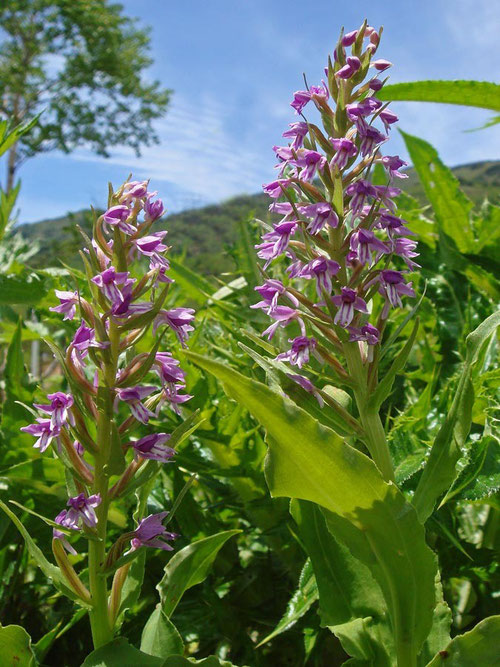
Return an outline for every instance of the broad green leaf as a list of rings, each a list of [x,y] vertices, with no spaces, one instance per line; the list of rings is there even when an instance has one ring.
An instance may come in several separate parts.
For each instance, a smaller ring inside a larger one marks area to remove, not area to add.
[[[500,86],[494,83],[471,80],[424,80],[386,85],[376,94],[379,99],[385,101],[409,101],[432,102],[470,106],[500,111]]]
[[[156,587],[159,592],[163,611],[169,619],[185,591],[190,588],[204,581],[219,551],[227,540],[242,531],[236,530],[228,530],[211,536],[192,543],[175,554],[167,564],[165,568],[165,573],[162,579]]]
[[[451,611],[447,604],[444,600],[441,582],[438,574],[436,578],[436,605],[434,609],[433,622],[431,630],[418,657],[418,667],[424,667],[433,656],[439,651],[444,649],[450,641],[450,631],[452,620],[452,616]]]
[[[1,662],[7,667],[34,667],[37,663],[31,645],[31,639],[27,632],[21,626],[15,625],[10,625],[6,626],[0,626],[0,648]]]
[[[500,490],[500,441],[492,435],[486,435],[472,444],[468,462],[443,500],[441,505],[453,498],[476,501],[486,499]]]
[[[482,346],[500,324],[500,311],[490,316],[472,332],[466,337],[466,358],[450,410],[434,441],[429,456],[413,498],[413,504],[421,521],[425,522],[432,512],[439,496],[449,489],[456,476],[456,464],[461,455],[465,440],[470,430],[472,407],[474,400],[474,391],[471,379],[472,368],[476,360]]]
[[[475,242],[470,219],[470,213],[473,207],[473,202],[462,192],[458,181],[449,168],[442,163],[436,150],[424,140],[401,131],[404,140],[412,162],[425,191],[427,197],[432,205],[438,225],[442,231],[454,241],[458,249],[463,253],[473,251]]]
[[[31,306],[35,305],[44,298],[48,291],[48,283],[46,279],[35,273],[26,272],[19,275],[0,275],[0,305],[4,305],[21,304]]]
[[[318,598],[318,590],[313,570],[310,559],[307,559],[300,576],[297,589],[288,603],[285,614],[272,632],[259,642],[257,648],[289,629],[305,614]]]
[[[387,609],[380,587],[376,582],[367,567],[353,556],[347,547],[339,543],[328,529],[324,516],[319,506],[303,500],[291,500],[291,513],[299,527],[299,534],[311,559],[319,593],[321,625],[330,627],[331,631],[339,638],[345,651],[353,657],[374,661],[378,665],[390,665],[390,656],[394,650],[390,629],[387,623]]]
[[[29,552],[31,556],[46,577],[50,579],[58,590],[71,599],[77,602],[83,606],[85,605],[66,584],[60,569],[48,561],[22,524],[18,517],[0,500],[0,507],[16,526],[24,539]]]
[[[165,658],[173,654],[182,654],[184,650],[184,645],[181,636],[176,628],[162,610],[160,605],[157,605],[143,629],[140,648],[143,652],[156,657]]]
[[[434,581],[436,566],[434,556],[425,543],[424,532],[414,510],[395,486],[384,481],[373,461],[347,444],[331,430],[319,424],[304,411],[264,385],[241,375],[228,366],[188,352],[188,358],[221,379],[228,395],[246,407],[266,429],[269,448],[266,463],[266,479],[272,495],[309,500],[329,510],[335,521],[335,536],[348,545],[353,555],[367,565],[383,591],[396,633],[396,642],[402,652],[417,654],[431,627],[435,596]]]
[[[500,616],[491,616],[477,624],[472,630],[454,638],[446,648],[437,654],[427,667],[478,667],[497,667],[500,660],[499,638],[500,634]]]
[[[163,667],[165,663],[163,659],[149,655],[140,651],[128,643],[127,639],[123,638],[118,638],[94,651],[86,658],[81,667]]]

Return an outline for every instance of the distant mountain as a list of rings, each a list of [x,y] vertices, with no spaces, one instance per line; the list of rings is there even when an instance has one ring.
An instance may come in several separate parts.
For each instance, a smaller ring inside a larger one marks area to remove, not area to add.
[[[188,210],[165,217],[159,227],[168,230],[168,242],[178,254],[185,251],[187,264],[192,268],[207,274],[217,274],[234,269],[234,263],[225,249],[236,241],[238,221],[254,217],[266,219],[269,201],[267,195],[259,194],[238,196],[220,204]],[[76,228],[77,223],[89,233],[91,226],[90,211],[80,211],[66,216],[18,226],[17,230],[27,239],[38,242],[40,249],[31,261],[34,267],[57,266],[60,260],[73,265],[78,260],[78,249],[81,245],[81,238]],[[485,161],[455,167],[453,171],[468,196],[478,204],[486,197],[497,202],[500,190],[500,161]],[[413,169],[407,171],[409,178],[398,183],[405,191],[414,196],[423,204],[426,200],[422,187]]]

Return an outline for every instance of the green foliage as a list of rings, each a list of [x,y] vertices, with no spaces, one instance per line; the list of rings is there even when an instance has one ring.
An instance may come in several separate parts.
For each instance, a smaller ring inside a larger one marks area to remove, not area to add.
[[[35,667],[36,661],[31,645],[31,640],[29,636],[22,627],[15,625],[10,625],[4,627],[0,626],[0,654],[5,665],[11,665],[17,667]]]
[[[437,667],[441,665],[452,667],[486,667],[493,667],[498,664],[498,634],[500,630],[500,616],[494,616],[482,621],[472,630],[453,639],[450,644],[429,663],[427,667]]]
[[[378,98],[385,101],[412,101],[445,103],[476,107],[500,111],[500,86],[494,83],[471,80],[426,80],[385,85],[377,94]]]
[[[43,110],[38,122],[22,136],[18,148],[11,147],[7,191],[11,189],[13,174],[20,160],[43,151],[57,149],[68,152],[84,144],[100,155],[108,155],[109,146],[119,144],[131,146],[139,154],[140,148],[156,140],[151,121],[164,113],[169,99],[169,91],[162,90],[157,82],[147,82],[142,75],[152,60],[148,56],[149,32],[137,28],[134,21],[124,16],[120,5],[98,0],[76,3],[63,0],[14,0],[0,6],[0,16],[4,36],[0,50],[0,113],[17,124],[24,117],[31,118]]]

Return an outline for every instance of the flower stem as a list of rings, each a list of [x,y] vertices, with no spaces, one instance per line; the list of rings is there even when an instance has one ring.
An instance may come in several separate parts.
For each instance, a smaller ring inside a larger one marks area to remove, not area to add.
[[[361,423],[366,434],[366,444],[375,463],[386,481],[394,481],[394,471],[383,426],[378,411],[368,408],[368,400],[370,393],[368,387],[367,369],[363,364],[357,343],[344,343],[344,352],[351,377],[357,382],[354,390],[354,394],[359,413]]]

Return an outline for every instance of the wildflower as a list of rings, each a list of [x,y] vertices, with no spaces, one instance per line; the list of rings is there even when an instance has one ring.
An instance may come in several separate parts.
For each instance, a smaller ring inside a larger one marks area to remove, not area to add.
[[[354,215],[360,212],[367,198],[376,198],[378,195],[377,189],[370,182],[360,178],[359,180],[347,186],[346,191],[345,189],[346,194],[352,197],[350,204],[350,206]]]
[[[295,91],[293,100],[290,105],[294,108],[296,113],[300,114],[311,98],[311,94],[307,91]]]
[[[402,173],[398,171],[401,167],[407,166],[407,163],[399,158],[399,156],[384,156],[378,160],[384,167],[388,172],[391,178],[397,177],[398,178],[408,178],[408,174]]]
[[[132,414],[137,420],[145,424],[147,424],[150,418],[156,415],[144,406],[141,401],[152,393],[157,390],[157,387],[151,386],[136,386],[117,390],[116,394],[118,399],[128,404]]]
[[[68,553],[76,555],[77,553],[73,546],[68,542],[66,534],[56,528],[53,528],[53,539],[59,539]],[[61,526],[71,530],[78,531],[79,529],[78,525],[69,524],[67,519],[68,511],[64,509],[55,517],[54,521]]]
[[[129,272],[117,272],[112,266],[91,279],[93,283],[97,285],[105,297],[110,301],[112,305],[116,304],[120,304],[124,301],[127,288],[135,282],[135,279],[129,277]],[[119,286],[123,287],[121,290]]]
[[[167,231],[160,231],[148,236],[145,236],[133,241],[134,244],[141,254],[150,257],[154,254],[163,252],[169,248],[161,242],[167,233]]]
[[[282,136],[286,138],[293,138],[291,148],[295,150],[302,147],[304,139],[308,132],[308,124],[304,122],[296,122],[289,124],[290,129],[285,131]]]
[[[361,65],[359,58],[351,56],[346,57],[346,64],[340,69],[336,73],[336,77],[343,79],[349,79],[360,69]]]
[[[39,449],[42,454],[49,446],[54,438],[57,439],[60,434],[60,428],[53,425],[51,419],[41,418],[36,418],[36,423],[25,427],[21,427],[21,431],[28,433],[38,438],[33,447]]]
[[[357,149],[353,141],[347,138],[331,139],[330,140],[336,152],[330,163],[330,167],[336,166],[340,170],[345,168],[349,159],[357,154]]]
[[[287,248],[290,238],[294,233],[297,227],[297,221],[285,221],[275,225],[273,231],[263,235],[262,238],[265,242],[255,246],[259,251],[257,256],[267,260],[265,267],[267,267],[269,263],[283,253]]]
[[[267,335],[268,339],[272,339],[278,327],[285,327],[293,321],[297,321],[301,329],[302,334],[306,335],[305,330],[305,326],[302,319],[301,319],[299,311],[286,306],[278,306],[270,310],[268,314],[276,321],[262,333],[263,335]]]
[[[386,108],[380,112],[379,116],[384,125],[387,132],[390,130],[390,125],[398,121],[398,116],[390,110]]]
[[[324,406],[324,401],[322,397],[311,381],[307,378],[301,375],[297,374],[288,374],[287,376],[296,383],[300,385],[303,389],[314,396],[318,402],[321,408]]]
[[[350,242],[350,247],[354,254],[357,260],[363,264],[367,264],[371,263],[371,252],[374,251],[379,253],[386,254],[390,252],[388,247],[376,237],[374,233],[366,229],[360,228],[351,235]]]
[[[291,294],[285,288],[281,281],[271,279],[267,279],[263,285],[255,287],[255,289],[263,298],[263,300],[250,306],[252,309],[261,308],[267,310],[275,308],[277,305],[279,295],[286,295],[296,308],[299,304],[298,300]]]
[[[333,260],[328,259],[324,257],[320,257],[313,260],[304,265],[299,275],[301,277],[316,280],[316,289],[319,296],[321,297],[324,290],[328,294],[330,294],[332,290],[332,283],[331,278],[337,274],[340,269],[340,264]]]
[[[170,434],[162,433],[155,434],[151,434],[131,443],[131,445],[138,456],[144,459],[156,460],[162,462],[168,462],[176,453],[174,449],[168,447],[163,444],[171,438]]]
[[[370,346],[376,345],[379,341],[380,337],[380,333],[378,329],[374,326],[368,323],[359,328],[353,327],[348,327],[348,329],[350,336],[349,338],[350,342],[359,341],[363,341],[367,342]]]
[[[73,320],[76,310],[76,305],[78,302],[78,294],[75,290],[74,292],[61,290],[55,290],[55,294],[60,301],[60,305],[54,307],[50,307],[49,310],[54,312],[63,313],[65,314],[63,320]]]
[[[378,277],[378,280],[380,284],[379,291],[388,301],[393,307],[402,307],[401,295],[405,295],[415,297],[415,293],[410,283],[407,285],[401,272],[389,269],[381,271]]]
[[[338,227],[338,216],[333,210],[331,204],[324,202],[318,202],[316,203],[300,207],[301,213],[306,217],[310,218],[311,222],[307,225],[307,230],[310,234],[314,235],[320,232],[327,225],[333,228]]]
[[[131,543],[134,550],[143,546],[147,546],[170,551],[174,549],[165,540],[175,540],[178,534],[168,532],[162,524],[162,522],[169,512],[165,511],[156,514],[152,514],[141,520],[132,535]]]
[[[339,309],[336,314],[333,322],[344,328],[350,324],[354,317],[355,311],[366,313],[368,312],[366,303],[362,298],[358,296],[356,291],[347,287],[342,287],[340,295],[336,295],[332,297],[332,301]]]
[[[65,425],[68,421],[74,426],[74,419],[71,413],[70,409],[73,404],[73,398],[70,394],[66,394],[62,392],[57,392],[48,395],[48,399],[52,402],[48,405],[35,404],[35,407],[43,412],[51,415],[51,428],[60,428]]]
[[[351,46],[356,40],[358,34],[358,30],[355,30],[345,34],[342,39],[342,46],[347,47]]]
[[[95,513],[95,509],[101,502],[101,496],[96,494],[86,497],[84,493],[68,499],[67,506],[70,507],[65,516],[63,525],[70,528],[78,528],[80,520],[90,528],[95,528],[97,524],[97,517]]]
[[[305,364],[309,363],[310,352],[314,350],[318,342],[313,338],[309,338],[306,336],[299,336],[288,341],[293,344],[292,345],[291,349],[284,353],[279,354],[276,358],[276,360],[284,360],[288,361],[293,365],[297,365],[300,369]]]
[[[195,328],[190,324],[194,319],[194,310],[190,308],[176,308],[169,310],[161,310],[155,318],[153,326],[153,333],[155,333],[159,325],[165,324],[171,328],[176,334],[180,342],[184,347],[189,335],[189,332]]]
[[[131,214],[131,210],[126,206],[122,204],[109,208],[103,215],[103,220],[106,225],[110,225],[112,227],[116,227],[126,234],[131,235],[135,233],[136,229],[129,223],[127,221]]]
[[[372,61],[370,66],[375,68],[375,69],[379,71],[383,71],[391,67],[392,63],[390,61],[383,59],[380,59]]]
[[[154,201],[149,196],[144,206],[145,220],[147,222],[152,222],[156,220],[162,216],[164,212],[164,206],[162,200],[158,199]]]

